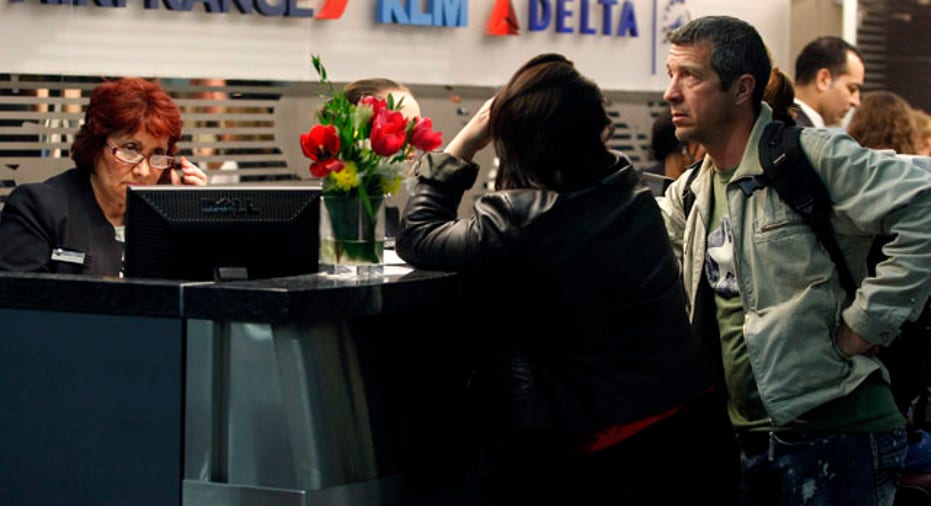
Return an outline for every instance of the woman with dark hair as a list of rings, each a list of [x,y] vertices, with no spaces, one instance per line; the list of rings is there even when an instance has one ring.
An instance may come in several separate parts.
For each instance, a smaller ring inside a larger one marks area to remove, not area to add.
[[[415,267],[462,272],[478,315],[495,313],[494,324],[475,325],[473,345],[478,356],[470,382],[490,436],[483,453],[490,466],[484,481],[489,500],[509,504],[684,504],[699,496],[713,504],[727,504],[735,492],[734,443],[724,408],[704,372],[699,347],[691,335],[678,265],[666,235],[657,203],[624,154],[606,148],[610,124],[601,90],[560,54],[543,54],[524,64],[494,98],[488,101],[442,152],[427,153],[414,165],[418,183],[405,208],[396,245],[399,256]],[[472,218],[455,218],[462,193],[474,183],[479,168],[471,162],[475,154],[491,142],[500,160],[495,190],[477,199]]]
[[[127,186],[136,185],[169,184],[206,185],[206,175],[183,157],[175,158],[182,125],[179,109],[158,83],[132,77],[103,83],[92,92],[83,123],[71,148],[71,157],[77,166],[42,183],[18,186],[6,199],[0,219],[0,271],[117,275],[121,274]]]

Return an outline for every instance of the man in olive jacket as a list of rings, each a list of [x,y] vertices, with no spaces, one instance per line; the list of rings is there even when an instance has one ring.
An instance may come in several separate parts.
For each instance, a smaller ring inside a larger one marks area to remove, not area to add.
[[[931,175],[907,162],[859,146],[849,136],[819,129],[804,129],[800,138],[801,148],[827,189],[833,206],[832,223],[842,250],[859,283],[854,301],[847,301],[835,265],[811,229],[772,188],[755,178],[763,173],[757,150],[764,127],[772,121],[772,112],[760,99],[772,66],[765,45],[754,27],[733,17],[717,16],[695,19],[672,35],[667,67],[671,81],[665,93],[679,140],[702,142],[708,153],[691,186],[696,201],[686,217],[683,201],[685,175],[669,187],[660,203],[671,240],[681,260],[692,320],[704,342],[713,344],[709,357],[720,365],[721,381],[728,391],[728,413],[739,437],[742,454],[742,500],[747,504],[891,505],[906,448],[904,422],[889,391],[887,372],[873,355],[876,349],[892,342],[904,320],[916,318],[928,296],[931,267]],[[881,234],[896,236],[883,250],[889,259],[878,265],[875,276],[865,277],[865,258],[874,237]]]

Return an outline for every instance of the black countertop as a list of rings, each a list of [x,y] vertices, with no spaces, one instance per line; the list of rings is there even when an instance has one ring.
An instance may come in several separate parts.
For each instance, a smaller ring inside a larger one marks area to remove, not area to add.
[[[172,280],[126,279],[80,275],[0,273],[0,308],[24,309],[121,315],[208,319],[212,320],[275,323],[289,321],[341,318],[408,311],[459,302],[462,293],[459,275],[453,273],[413,270],[403,275],[394,274],[372,279],[346,279],[318,274],[259,280],[195,283]]]
[[[181,288],[185,283],[178,281],[138,279],[132,280],[108,277],[79,275],[0,272],[0,308],[23,309],[136,316],[181,317]]]
[[[459,277],[452,273],[414,270],[404,275],[389,275],[374,279],[346,279],[318,274],[261,280],[193,285],[185,287],[185,316],[189,318],[234,321],[245,321],[274,323],[287,321],[341,318],[407,311],[456,302],[462,294]]]

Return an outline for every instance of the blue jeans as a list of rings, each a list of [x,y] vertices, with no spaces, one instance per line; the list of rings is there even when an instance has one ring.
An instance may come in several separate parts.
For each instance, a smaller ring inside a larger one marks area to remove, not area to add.
[[[931,473],[931,436],[925,430],[918,430],[917,434],[918,440],[911,442],[908,446],[908,452],[904,471],[915,473]]]
[[[769,439],[769,447],[755,455],[741,450],[740,506],[892,506],[898,481],[904,467],[907,446],[905,427],[886,432],[824,435],[809,437],[792,434],[774,434]]]

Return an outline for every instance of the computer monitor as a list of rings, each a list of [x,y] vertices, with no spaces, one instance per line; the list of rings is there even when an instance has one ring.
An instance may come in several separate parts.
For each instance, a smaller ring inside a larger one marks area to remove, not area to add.
[[[156,185],[141,187],[129,187],[127,196],[124,273],[126,277],[203,281],[212,280],[256,279],[313,273],[318,271],[319,241],[319,212],[320,188],[313,186],[250,186],[202,187]]]

